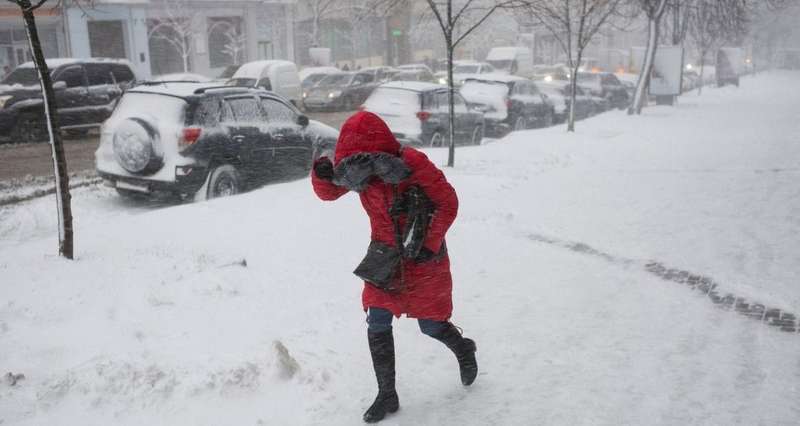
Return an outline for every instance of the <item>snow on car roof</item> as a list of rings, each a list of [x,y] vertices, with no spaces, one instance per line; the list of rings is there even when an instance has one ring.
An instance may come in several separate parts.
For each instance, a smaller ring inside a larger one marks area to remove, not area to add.
[[[330,66],[320,66],[318,67],[307,67],[302,69],[299,73],[299,77],[301,81],[311,75],[316,74],[328,74],[341,72],[338,68]]]
[[[212,82],[208,83],[186,82],[166,82],[162,83],[154,83],[137,85],[127,92],[148,93],[158,94],[181,97],[188,97],[194,95],[196,90],[206,88],[216,87],[217,88],[229,88],[230,90],[243,89],[232,86],[229,87],[221,86],[217,83]]]
[[[232,78],[253,78],[257,79],[261,77],[263,70],[267,67],[280,64],[287,65],[295,65],[293,62],[280,60],[262,60],[245,63],[235,72]]]
[[[464,74],[464,79],[465,81],[470,79],[475,80],[489,81],[494,82],[507,83],[519,81],[524,81],[528,79],[514,75],[495,73],[488,73],[486,74]]]
[[[417,91],[424,91],[440,89],[446,87],[438,84],[425,82],[407,81],[393,81],[381,85],[380,88],[393,88],[410,90]]]

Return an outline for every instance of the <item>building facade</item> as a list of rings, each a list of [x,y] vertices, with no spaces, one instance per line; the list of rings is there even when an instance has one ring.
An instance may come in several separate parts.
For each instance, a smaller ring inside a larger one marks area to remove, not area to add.
[[[109,57],[129,60],[142,78],[177,72],[192,72],[214,77],[230,65],[261,59],[281,59],[294,60],[294,0],[102,0],[98,0],[89,7],[73,2],[65,1],[54,7],[45,6],[36,11],[37,22],[46,57]],[[0,9],[0,68],[11,69],[31,59],[19,8],[7,2]]]

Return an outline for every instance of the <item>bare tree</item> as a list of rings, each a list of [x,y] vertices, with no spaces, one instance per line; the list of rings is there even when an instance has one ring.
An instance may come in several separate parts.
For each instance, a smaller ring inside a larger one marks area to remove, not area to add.
[[[584,51],[589,45],[593,38],[609,21],[619,10],[623,0],[533,0],[528,2],[527,8],[530,16],[534,22],[543,27],[552,34],[566,56],[567,64],[570,69],[570,107],[567,130],[571,132],[575,129],[575,102],[577,91],[577,75],[583,56]]]
[[[225,42],[222,48],[223,53],[231,57],[233,64],[239,64],[245,61],[244,53],[246,50],[246,44],[247,36],[243,32],[239,22],[232,22],[226,19],[215,21],[208,29],[208,33],[212,34],[219,31],[225,38]]]
[[[431,12],[439,26],[444,38],[447,55],[447,64],[449,128],[449,140],[448,167],[454,167],[455,145],[455,130],[454,97],[455,91],[453,77],[453,62],[455,49],[460,43],[491,16],[498,9],[511,7],[522,4],[519,0],[490,1],[470,0],[426,0]]]
[[[67,171],[67,165],[58,123],[58,116],[55,94],[50,74],[41,45],[35,20],[34,11],[44,5],[47,0],[40,0],[33,5],[30,0],[8,0],[20,7],[25,25],[32,57],[36,67],[43,96],[43,109],[53,157],[58,213],[59,254],[68,259],[73,259],[73,231],[71,205],[71,197],[69,189],[69,179]]]
[[[184,73],[190,71],[189,60],[194,51],[194,43],[195,39],[200,32],[196,25],[195,18],[198,14],[196,7],[192,7],[186,0],[162,1],[163,9],[163,17],[152,20],[152,23],[148,31],[148,38],[160,40],[164,41],[173,47],[182,59],[183,69]]]
[[[635,91],[633,101],[628,110],[629,115],[636,114],[640,114],[646,100],[646,92],[649,86],[651,74],[653,69],[655,56],[658,44],[661,20],[667,10],[668,0],[633,0],[636,5],[641,8],[648,20],[648,40],[646,49],[644,62],[640,72]]]
[[[371,20],[385,18],[401,7],[408,6],[407,1],[403,0],[346,0],[343,6],[336,9],[331,15],[341,16],[345,18],[349,26],[347,37],[350,43],[352,53],[351,64],[351,68],[355,69],[356,65],[356,57],[358,49],[358,41],[363,40],[370,41],[370,34],[365,34],[364,31],[369,32],[370,28],[369,24]],[[367,24],[367,28],[363,27]]]
[[[301,0],[300,3],[307,9],[311,16],[312,31],[310,35],[309,35],[312,47],[318,47],[321,45],[320,34],[320,25],[323,20],[327,19],[332,12],[336,9],[337,0]]]
[[[690,38],[699,56],[700,64],[698,94],[702,94],[706,57],[719,46],[723,31],[722,24],[718,13],[717,0],[697,0],[694,10],[691,17],[688,30]]]

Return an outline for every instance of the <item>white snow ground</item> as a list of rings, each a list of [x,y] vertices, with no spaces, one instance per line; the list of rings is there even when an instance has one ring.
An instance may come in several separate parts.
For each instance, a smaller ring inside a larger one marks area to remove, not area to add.
[[[454,357],[440,344],[420,334],[414,320],[395,321],[400,410],[382,425],[797,425],[800,421],[800,337],[718,307],[699,293],[644,272],[637,263],[613,262],[541,242],[542,237],[580,242],[625,259],[658,261],[715,278],[727,291],[796,313],[800,310],[800,74],[773,72],[743,79],[741,88],[706,89],[701,97],[686,94],[677,108],[653,107],[637,118],[614,111],[578,124],[578,133],[569,136],[560,128],[522,132],[485,146],[458,149],[456,169],[445,170],[460,195],[460,214],[448,237],[454,272],[454,321],[478,342],[480,375],[471,389],[460,386]],[[328,205],[316,200],[306,178],[227,199],[166,208],[130,205],[103,187],[80,188],[74,194],[77,260],[71,263],[55,256],[55,213],[51,196],[0,210],[0,371],[25,374],[16,386],[0,382],[0,423],[30,425],[355,425],[374,396],[375,385],[367,348],[359,284],[350,273],[366,247],[369,227],[354,194]],[[432,150],[429,155],[441,165],[446,151]]]

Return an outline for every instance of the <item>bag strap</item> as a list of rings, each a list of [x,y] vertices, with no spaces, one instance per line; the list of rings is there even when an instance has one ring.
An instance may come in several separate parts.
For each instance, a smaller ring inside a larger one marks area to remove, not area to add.
[[[400,285],[399,290],[401,290],[405,287],[404,278],[404,257],[403,236],[399,221],[399,215],[392,207],[399,197],[399,190],[397,184],[392,184],[392,190],[393,198],[391,203],[387,203],[387,208],[393,224],[395,240],[395,244],[397,245],[397,249],[400,254]]]

